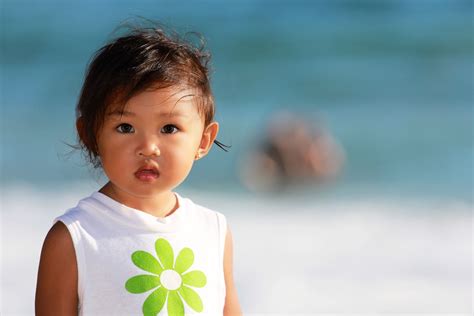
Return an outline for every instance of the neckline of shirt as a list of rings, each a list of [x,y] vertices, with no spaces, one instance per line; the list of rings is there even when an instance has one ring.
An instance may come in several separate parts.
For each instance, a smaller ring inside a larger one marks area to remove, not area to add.
[[[157,217],[141,210],[133,208],[123,204],[100,192],[97,191],[91,194],[91,198],[105,206],[115,215],[125,219],[128,224],[136,223],[140,226],[145,226],[155,230],[161,230],[165,228],[170,229],[177,224],[178,224],[184,210],[185,203],[185,199],[175,192],[174,193],[178,202],[178,208],[172,213],[165,217]]]

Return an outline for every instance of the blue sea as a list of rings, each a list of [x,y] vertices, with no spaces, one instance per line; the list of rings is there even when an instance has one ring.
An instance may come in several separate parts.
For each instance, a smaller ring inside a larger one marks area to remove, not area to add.
[[[95,51],[109,40],[120,23],[142,17],[162,22],[181,32],[197,31],[203,34],[212,53],[212,84],[216,100],[221,142],[233,146],[227,153],[214,148],[206,158],[199,161],[180,190],[198,202],[225,213],[234,231],[236,281],[245,314],[425,313],[469,314],[474,300],[472,289],[473,141],[473,74],[474,48],[473,1],[440,0],[424,1],[367,0],[285,1],[60,1],[4,0],[0,3],[1,61],[0,120],[2,271],[0,311],[2,315],[32,315],[36,272],[42,241],[53,219],[84,196],[97,189],[106,179],[87,165],[80,152],[74,151],[66,144],[75,144],[75,107],[87,64]],[[281,110],[294,112],[325,126],[344,152],[345,164],[339,176],[328,185],[300,186],[286,192],[260,194],[248,190],[241,182],[241,170],[247,154],[263,140],[269,117]]]

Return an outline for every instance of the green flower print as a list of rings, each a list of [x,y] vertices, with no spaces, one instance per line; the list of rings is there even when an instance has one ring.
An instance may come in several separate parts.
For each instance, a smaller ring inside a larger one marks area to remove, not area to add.
[[[125,287],[128,292],[135,294],[147,292],[153,290],[143,303],[142,310],[145,316],[158,314],[167,303],[168,315],[184,315],[183,299],[188,306],[197,312],[203,312],[203,304],[201,298],[192,287],[199,288],[204,287],[207,281],[204,273],[197,270],[186,272],[190,268],[194,261],[194,252],[189,248],[183,248],[179,253],[174,263],[174,255],[173,250],[169,242],[162,238],[158,238],[155,243],[155,248],[158,259],[151,254],[145,251],[136,251],[132,254],[131,258],[134,264],[139,268],[152,274],[143,274],[134,276],[126,281]]]

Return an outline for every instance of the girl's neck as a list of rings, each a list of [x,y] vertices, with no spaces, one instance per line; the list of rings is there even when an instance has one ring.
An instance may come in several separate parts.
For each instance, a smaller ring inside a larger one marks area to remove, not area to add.
[[[161,218],[171,215],[179,206],[179,204],[176,196],[173,192],[169,191],[154,195],[151,197],[140,197],[132,195],[115,187],[111,182],[109,182],[98,191],[118,202],[127,206]]]

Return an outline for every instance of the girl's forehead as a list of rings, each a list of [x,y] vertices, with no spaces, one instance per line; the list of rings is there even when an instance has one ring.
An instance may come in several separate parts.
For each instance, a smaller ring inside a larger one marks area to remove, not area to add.
[[[155,88],[151,87],[136,94],[125,102],[116,102],[110,105],[106,115],[122,115],[133,116],[144,112],[149,113],[153,112],[154,115],[161,115],[168,116],[172,115],[179,116],[199,116],[198,103],[200,98],[199,91],[195,89],[175,87],[159,88]]]
[[[149,107],[169,109],[195,110],[195,107],[191,107],[187,105],[197,105],[197,101],[200,95],[199,91],[197,89],[174,87],[159,88],[151,87],[137,93],[126,100],[120,102],[120,98],[114,98],[117,100],[109,105],[108,112],[125,111],[130,108]]]

